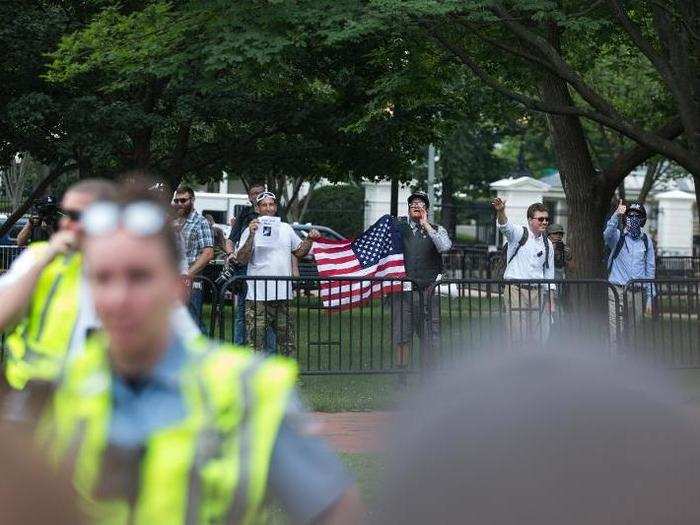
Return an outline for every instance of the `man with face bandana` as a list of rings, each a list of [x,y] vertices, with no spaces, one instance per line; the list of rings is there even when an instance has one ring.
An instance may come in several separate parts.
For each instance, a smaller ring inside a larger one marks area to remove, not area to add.
[[[610,253],[607,262],[608,281],[615,287],[619,300],[615,302],[615,296],[612,290],[609,291],[609,317],[611,338],[616,341],[617,319],[621,317],[621,309],[625,299],[625,286],[631,281],[641,279],[655,279],[655,258],[654,245],[648,235],[641,230],[647,219],[645,207],[640,202],[632,202],[628,205],[620,200],[617,210],[609,219],[604,230],[604,242]],[[656,292],[652,284],[648,284],[627,290],[627,311],[634,314],[635,319],[641,318],[644,312],[651,314],[651,301]],[[621,221],[623,227],[622,231],[618,226]]]

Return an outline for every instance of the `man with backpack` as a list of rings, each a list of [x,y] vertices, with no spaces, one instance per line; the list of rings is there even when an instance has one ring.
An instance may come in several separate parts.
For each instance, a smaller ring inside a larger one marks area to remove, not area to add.
[[[642,229],[648,216],[644,207],[640,202],[632,202],[627,205],[620,199],[617,208],[608,221],[603,234],[606,249],[609,253],[606,260],[608,281],[617,292],[609,291],[609,315],[610,331],[613,342],[617,340],[618,319],[622,319],[621,315],[623,303],[627,302],[626,311],[632,313],[635,321],[642,318],[644,312],[651,316],[651,304],[656,292],[655,288],[651,283],[627,288],[629,281],[644,279],[655,280],[655,252],[653,242]]]
[[[554,287],[537,281],[554,279],[554,248],[546,233],[549,222],[549,214],[547,208],[541,203],[534,203],[527,208],[527,226],[518,226],[510,222],[506,216],[504,200],[497,198],[491,203],[497,214],[497,225],[507,242],[502,251],[503,279],[507,281],[503,291],[507,317],[507,335],[509,344],[516,348],[535,344],[545,341],[548,336],[554,310]]]

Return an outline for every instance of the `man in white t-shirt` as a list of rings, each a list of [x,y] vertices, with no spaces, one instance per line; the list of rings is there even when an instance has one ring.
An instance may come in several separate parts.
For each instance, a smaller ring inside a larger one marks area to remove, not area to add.
[[[235,258],[240,264],[248,264],[248,289],[246,297],[246,327],[250,343],[256,351],[264,350],[267,328],[271,327],[276,334],[277,341],[284,355],[290,355],[295,347],[295,319],[289,308],[289,301],[292,297],[291,280],[285,280],[293,275],[291,254],[298,258],[304,257],[310,250],[314,240],[320,237],[318,230],[311,230],[306,239],[301,240],[289,224],[282,222],[276,217],[277,209],[276,197],[273,193],[265,191],[256,198],[256,209],[260,217],[252,220],[241,236]]]

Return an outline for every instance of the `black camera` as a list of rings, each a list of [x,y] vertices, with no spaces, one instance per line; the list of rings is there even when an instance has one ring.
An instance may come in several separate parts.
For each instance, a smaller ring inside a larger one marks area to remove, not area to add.
[[[38,225],[43,223],[51,227],[55,228],[58,222],[59,216],[59,208],[56,199],[52,196],[47,196],[34,206],[32,216],[37,218]]]

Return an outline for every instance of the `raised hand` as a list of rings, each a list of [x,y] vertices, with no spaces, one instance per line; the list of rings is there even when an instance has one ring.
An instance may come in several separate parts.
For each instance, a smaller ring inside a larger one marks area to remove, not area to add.
[[[618,205],[616,212],[616,214],[621,216],[625,214],[627,209],[627,206],[622,199],[620,199]]]
[[[491,204],[495,211],[498,212],[505,210],[506,205],[506,201],[498,197],[496,197],[492,202]]]

